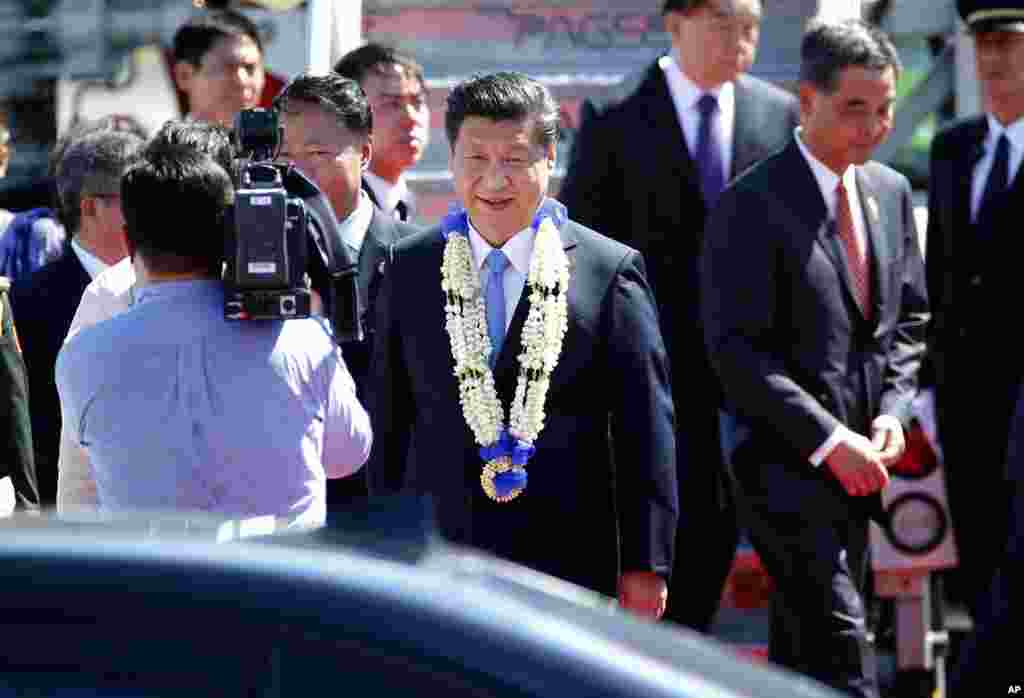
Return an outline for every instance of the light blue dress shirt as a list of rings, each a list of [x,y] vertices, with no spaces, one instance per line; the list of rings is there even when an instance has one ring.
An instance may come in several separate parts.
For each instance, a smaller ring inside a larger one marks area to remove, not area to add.
[[[527,282],[536,234],[531,226],[517,233],[500,248],[510,262],[503,275],[503,289],[506,308],[505,319],[506,333],[511,325],[513,317]],[[486,296],[490,273],[486,265],[486,259],[492,248],[489,244],[470,222],[469,229],[469,237],[474,263],[479,273],[481,292]]]
[[[367,459],[372,441],[369,417],[356,398],[354,384],[324,322],[320,319],[240,322],[223,319],[223,290],[218,280],[153,283],[139,290],[137,303],[125,313],[81,331],[63,346],[55,368],[65,427],[88,450],[101,510],[188,511],[239,517],[270,515],[288,517],[300,525],[317,525],[325,520],[325,477],[341,477],[358,470]]]

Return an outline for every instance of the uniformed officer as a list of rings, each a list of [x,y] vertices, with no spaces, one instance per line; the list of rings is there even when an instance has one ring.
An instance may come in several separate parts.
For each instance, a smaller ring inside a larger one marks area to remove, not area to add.
[[[1006,492],[1004,466],[1009,424],[1024,366],[1013,329],[1015,301],[1019,296],[1024,244],[1019,228],[1024,208],[1024,186],[1017,175],[1024,150],[1024,0],[958,0],[958,10],[975,42],[977,75],[986,112],[954,123],[935,137],[931,153],[926,265],[933,320],[929,339],[931,354],[924,380],[935,386],[941,443],[945,457],[951,507],[962,567],[950,580],[949,595],[974,607],[980,596],[988,587],[1005,539]],[[977,516],[979,506],[986,512],[984,517]]]

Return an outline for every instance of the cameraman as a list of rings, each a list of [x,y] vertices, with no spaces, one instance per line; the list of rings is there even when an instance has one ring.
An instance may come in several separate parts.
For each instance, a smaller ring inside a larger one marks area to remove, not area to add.
[[[288,517],[297,525],[319,525],[325,520],[325,480],[357,471],[367,458],[372,440],[368,416],[356,398],[354,384],[323,320],[226,322],[220,273],[225,218],[234,196],[230,177],[211,156],[189,147],[154,143],[123,177],[121,189],[127,237],[140,281],[134,308],[108,321],[83,330],[64,345],[57,363],[57,381],[69,435],[88,449],[101,510],[198,511],[238,517],[269,515]],[[168,212],[190,212],[187,223]]]

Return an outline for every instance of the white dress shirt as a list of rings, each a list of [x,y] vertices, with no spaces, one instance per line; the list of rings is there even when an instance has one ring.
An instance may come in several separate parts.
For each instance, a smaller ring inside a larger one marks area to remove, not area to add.
[[[500,248],[510,262],[503,275],[503,286],[506,309],[505,319],[507,332],[526,283],[536,235],[532,227],[528,227],[517,233]],[[486,297],[489,270],[485,266],[487,256],[493,248],[470,223],[469,234],[474,263],[480,274],[481,293]]]
[[[94,280],[104,271],[110,266],[105,262],[90,252],[73,237],[71,241],[71,246],[83,267],[89,275],[90,279]]]
[[[795,132],[797,145],[810,167],[824,199],[831,220],[835,220],[836,215],[837,197],[836,189],[841,178],[812,154],[802,140],[801,130],[798,126]],[[842,181],[847,193],[855,234],[862,249],[870,250],[865,222],[856,181],[855,168],[851,164],[842,174]],[[809,461],[816,467],[826,460],[837,445],[849,439],[853,432],[844,425],[840,423],[828,438],[811,454]],[[901,423],[896,417],[889,415],[881,415],[872,422],[872,428],[879,428],[888,424],[902,429]]]
[[[129,309],[134,302],[137,285],[135,271],[130,259],[126,257],[93,278],[85,290],[70,326],[65,342],[84,329],[114,317]],[[97,508],[96,485],[91,473],[88,454],[72,437],[69,431],[62,426],[59,449],[57,495],[57,513],[66,513],[78,510],[91,510]]]
[[[1024,157],[1024,118],[1019,119],[1007,127],[1003,127],[990,113],[987,117],[988,125],[988,134],[984,143],[984,155],[974,166],[972,185],[971,212],[972,222],[976,218],[988,177],[994,163],[996,146],[1001,135],[1005,132],[1010,143],[1009,158],[1008,185],[1011,185]]]
[[[397,218],[396,207],[399,202],[404,202],[407,209],[407,220],[412,221],[416,211],[416,203],[415,196],[409,187],[405,175],[401,175],[396,183],[392,184],[367,169],[363,175],[382,211]]]
[[[691,156],[696,163],[697,157],[697,145],[700,117],[698,102],[705,92],[688,78],[681,69],[674,51],[661,57],[657,63],[664,73],[682,131]],[[712,120],[712,126],[716,129],[724,178],[727,183],[731,178],[731,173],[735,112],[735,90],[733,82],[727,82],[707,92],[716,96],[718,103],[717,118]]]
[[[353,211],[343,220],[339,222],[339,231],[341,239],[351,248],[356,255],[357,259],[366,236],[373,216],[373,206],[372,202],[364,191],[360,190],[358,203]]]

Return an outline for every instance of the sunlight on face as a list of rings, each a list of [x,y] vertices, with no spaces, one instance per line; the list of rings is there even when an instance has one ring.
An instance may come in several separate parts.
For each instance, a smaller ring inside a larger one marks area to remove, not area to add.
[[[468,116],[460,127],[451,159],[455,190],[469,214],[474,227],[493,245],[499,246],[516,234],[529,226],[542,199],[547,195],[550,176],[555,164],[555,145],[543,146],[535,141],[536,118],[530,117],[520,120],[495,121],[485,117]]]

